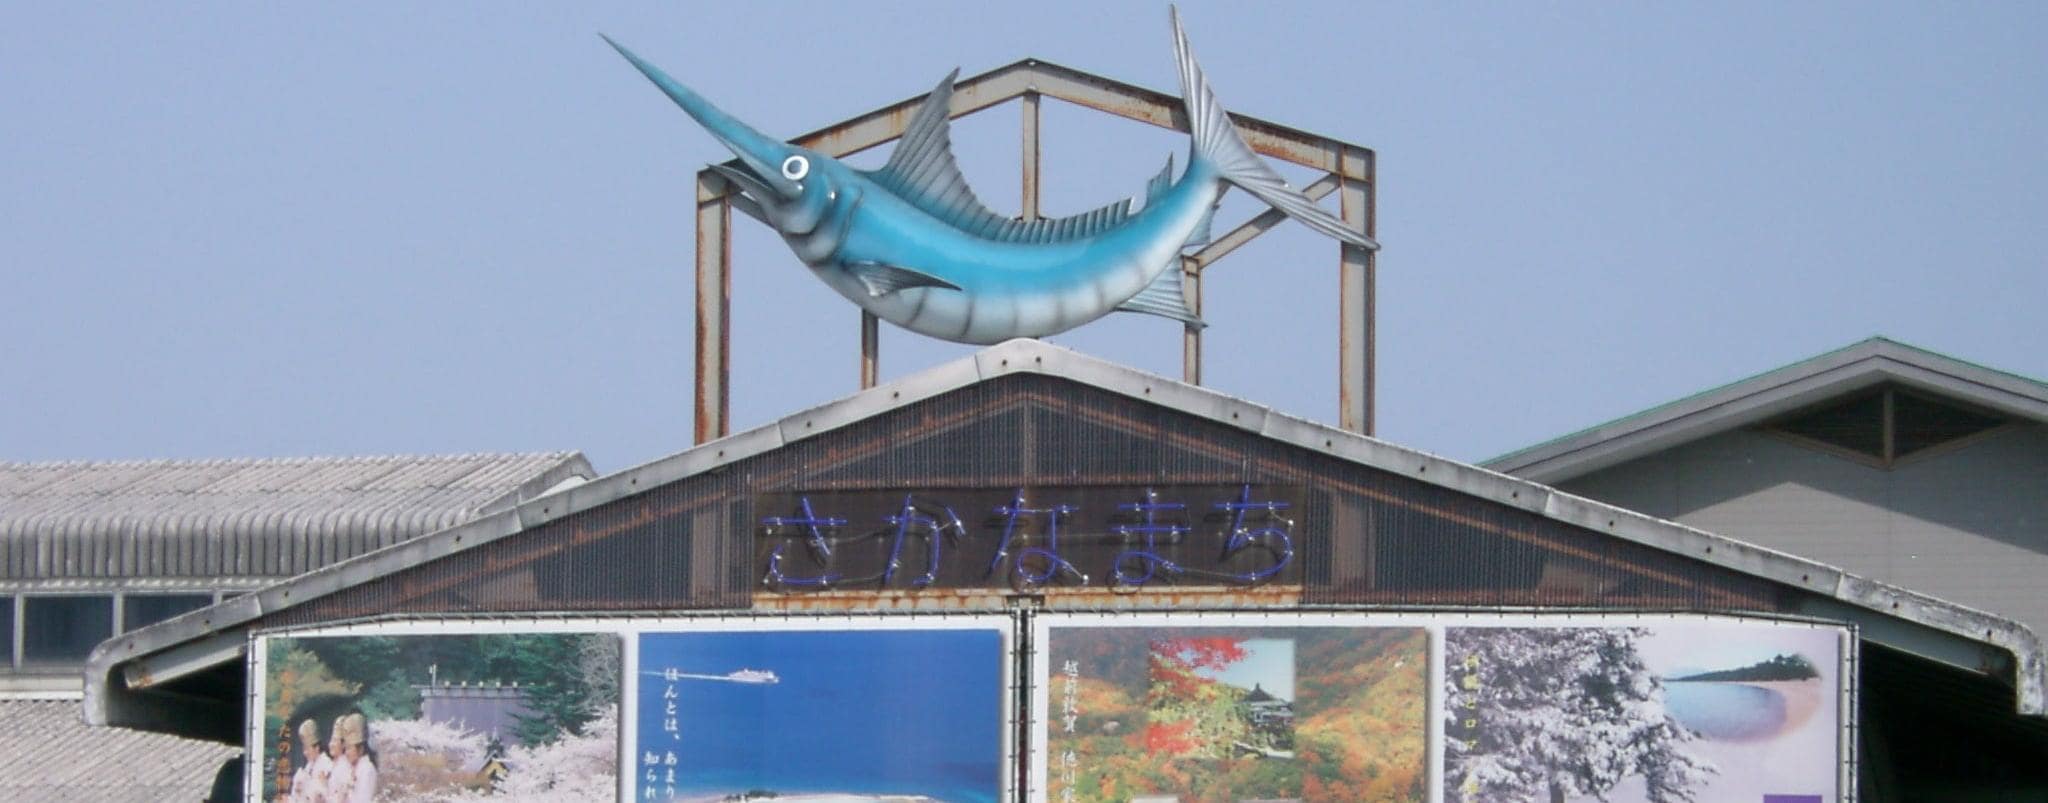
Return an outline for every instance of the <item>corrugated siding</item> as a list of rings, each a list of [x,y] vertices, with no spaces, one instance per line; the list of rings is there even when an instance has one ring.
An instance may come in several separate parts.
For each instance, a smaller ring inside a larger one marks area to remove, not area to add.
[[[313,623],[381,614],[747,608],[763,574],[754,544],[760,495],[801,490],[992,488],[1102,484],[1229,485],[1241,483],[1301,486],[1309,496],[1295,529],[1308,603],[1479,606],[1538,605],[1641,610],[1778,611],[1787,604],[1779,587],[1752,576],[1605,536],[1403,476],[1262,438],[1257,434],[1048,376],[1013,375],[974,385],[655,489],[281,611],[258,626]]]
[[[474,518],[481,507],[518,490],[525,483],[583,458],[571,452],[533,454],[87,463],[0,463],[0,579],[107,579],[137,577],[288,576]]]
[[[2048,633],[2048,594],[2042,593],[2042,578],[2048,577],[2048,425],[2026,424],[2003,428],[1952,448],[1933,450],[1882,468],[1750,430],[1723,433],[1566,482],[1563,489],[1843,568],[1853,573],[2017,619],[2039,633]]]
[[[203,800],[210,794],[215,775],[223,762],[241,753],[237,747],[140,731],[85,726],[78,700],[0,700],[0,799],[16,803],[74,803],[78,801],[150,803]]]

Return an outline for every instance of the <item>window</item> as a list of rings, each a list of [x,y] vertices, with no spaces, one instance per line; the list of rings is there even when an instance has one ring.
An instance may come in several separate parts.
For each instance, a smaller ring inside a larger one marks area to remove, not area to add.
[[[1775,424],[1777,431],[1881,460],[1885,454],[1885,391],[1879,391],[1797,413]]]
[[[1894,395],[1893,419],[1895,456],[1901,457],[1992,429],[2004,423],[2002,419],[1900,391]]]
[[[0,596],[0,655],[4,655],[5,659],[0,661],[0,670],[11,668],[14,648],[15,618],[14,598],[10,596]]]
[[[213,598],[211,594],[131,594],[124,595],[122,623],[124,631],[132,631],[212,604]]]
[[[20,599],[23,606],[22,666],[82,663],[93,647],[113,635],[113,600],[111,596],[25,596]]]
[[[1897,460],[1942,445],[1957,442],[2005,424],[2007,420],[1995,414],[1971,409],[1894,385],[1885,385],[1853,396],[1794,412],[1764,426],[1764,430],[1888,468]]]

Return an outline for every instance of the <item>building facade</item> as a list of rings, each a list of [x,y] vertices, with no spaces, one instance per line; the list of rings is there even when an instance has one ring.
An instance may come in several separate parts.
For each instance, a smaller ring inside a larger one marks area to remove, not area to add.
[[[243,745],[245,795],[266,800],[291,787],[325,736],[367,733],[379,784],[485,784],[502,799],[750,799],[768,794],[989,800],[1280,799],[1486,800],[1653,796],[1683,790],[1702,799],[1894,800],[2039,793],[2047,707],[2040,644],[2026,626],[1829,565],[1290,417],[1244,401],[1028,341],[1015,341],[846,399],[369,554],[102,643],[85,668],[90,723]],[[422,716],[419,701],[448,683],[518,686],[542,745],[499,749]],[[420,776],[427,765],[464,767],[460,778]],[[448,735],[430,762],[418,733]],[[861,757],[833,774],[831,755]]]

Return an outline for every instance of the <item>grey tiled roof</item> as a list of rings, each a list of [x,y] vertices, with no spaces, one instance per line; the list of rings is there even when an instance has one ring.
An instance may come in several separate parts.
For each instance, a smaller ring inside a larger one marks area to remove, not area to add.
[[[84,725],[77,699],[43,700],[0,699],[0,800],[25,803],[89,801],[155,803],[162,801],[199,801],[207,798],[221,763],[242,752],[236,747],[160,734]]]
[[[502,509],[572,477],[589,478],[596,473],[577,451],[521,454],[30,463],[0,462],[0,580],[48,580],[94,578],[243,576],[285,577]]]

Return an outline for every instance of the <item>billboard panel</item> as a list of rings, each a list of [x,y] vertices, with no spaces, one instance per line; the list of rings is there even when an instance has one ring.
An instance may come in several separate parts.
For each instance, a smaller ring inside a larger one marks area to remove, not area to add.
[[[1847,765],[1853,633],[1839,625],[1686,615],[1380,613],[1300,611],[640,616],[608,619],[412,619],[254,636],[246,799],[523,803],[562,800],[991,803],[999,801],[1494,801],[1830,803],[1854,796]]]
[[[993,803],[1007,799],[1015,786],[1014,615],[917,615],[880,616],[681,616],[602,619],[413,619],[253,635],[249,731],[246,800],[266,802],[373,800],[382,803],[552,803],[563,800]]]
[[[261,769],[257,798],[266,801],[433,801],[465,799],[482,790],[498,789],[500,800],[613,799],[617,789],[620,638],[612,633],[474,633],[466,634],[372,634],[268,638],[261,643]]]
[[[635,799],[662,801],[809,800],[846,802],[898,800],[997,803],[1006,791],[1008,651],[1003,631],[993,628],[836,628],[830,630],[793,628],[704,632],[652,632],[639,634]]]
[[[1453,627],[1445,630],[1444,772],[1449,801],[1548,800],[1641,803],[1668,800],[1719,800],[1770,803],[1821,803],[1838,799],[1841,767],[1842,633],[1839,629],[1755,622],[1652,620],[1632,626],[1584,627],[1535,626]]]
[[[1377,625],[1359,617],[1282,615],[1241,617],[1044,617],[1039,632],[1042,659],[1036,667],[1035,799],[1072,803],[1150,799],[1182,801],[1303,800],[1426,801],[1430,635],[1421,625]]]

